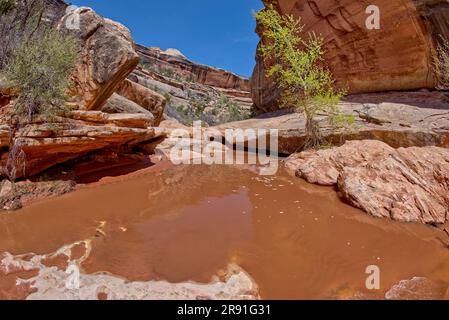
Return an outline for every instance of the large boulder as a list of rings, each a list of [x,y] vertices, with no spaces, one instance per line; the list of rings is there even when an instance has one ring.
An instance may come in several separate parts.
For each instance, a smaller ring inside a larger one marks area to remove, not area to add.
[[[75,11],[67,14],[60,20],[59,28],[64,30],[74,15],[80,16],[80,28],[67,31],[78,39],[81,47],[81,58],[73,77],[75,88],[72,93],[73,102],[78,104],[80,109],[87,110],[99,110],[106,101],[116,90],[118,86],[139,63],[139,57],[134,49],[132,37],[128,29],[120,24],[105,18],[101,17],[89,8],[79,8]]]
[[[117,93],[127,99],[133,102],[152,113],[155,119],[155,126],[159,125],[162,120],[165,107],[166,103],[166,99],[162,95],[139,84],[127,79],[120,83],[117,89]]]
[[[305,25],[304,34],[312,31],[324,38],[325,59],[340,87],[348,88],[351,93],[374,92],[393,90],[405,90],[421,88],[434,88],[436,83],[432,68],[436,45],[441,37],[449,40],[449,0],[378,0],[369,2],[358,0],[264,0],[265,6],[272,5],[282,14],[289,14],[301,19],[301,23]],[[252,79],[253,99],[259,110],[266,112],[272,111],[278,108],[279,89],[275,86],[272,80],[266,77],[266,67],[259,55]],[[375,5],[379,7],[381,16],[381,30],[367,30],[366,21],[369,16],[366,12],[368,5]],[[262,30],[258,28],[260,35]]]
[[[341,147],[317,151],[306,152],[291,156],[286,162],[287,168],[299,177],[303,178],[312,183],[327,185],[337,185],[343,198],[350,203],[376,217],[381,217],[406,222],[419,222],[429,224],[442,224],[449,220],[449,148],[427,147],[419,148],[415,147],[394,149],[379,141],[365,141],[350,141]]]
[[[100,111],[107,113],[140,113],[149,115],[153,117],[152,113],[142,107],[136,103],[116,93],[114,93],[107,101]]]

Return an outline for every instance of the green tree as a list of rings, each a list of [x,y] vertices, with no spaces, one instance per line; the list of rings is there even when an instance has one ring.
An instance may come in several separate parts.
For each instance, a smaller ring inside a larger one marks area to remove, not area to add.
[[[40,36],[35,38],[19,47],[16,51],[12,60],[6,65],[5,70],[6,79],[10,86],[16,88],[18,92],[18,96],[14,104],[14,111],[18,116],[30,118],[35,115],[43,115],[49,117],[55,116],[60,114],[67,110],[66,103],[66,95],[71,86],[71,74],[75,66],[78,59],[77,43],[75,39],[56,30],[50,29]]]
[[[307,39],[301,37],[304,27],[298,19],[288,15],[283,16],[271,7],[261,11],[255,15],[258,25],[262,28],[264,41],[259,48],[259,53],[269,67],[267,71],[267,76],[272,78],[282,91],[280,103],[281,107],[292,108],[305,113],[306,123],[305,127],[306,137],[304,148],[313,148],[321,144],[322,140],[319,124],[316,119],[318,115],[324,114],[332,116],[338,113],[338,104],[344,93],[335,89],[332,75],[328,69],[323,66],[323,40],[312,33],[308,34]]]

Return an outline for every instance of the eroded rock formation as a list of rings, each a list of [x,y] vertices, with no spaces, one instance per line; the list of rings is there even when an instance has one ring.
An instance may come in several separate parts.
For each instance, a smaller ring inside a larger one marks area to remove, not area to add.
[[[128,74],[132,72],[139,62],[139,57],[134,49],[133,41],[130,32],[126,27],[108,19],[99,16],[92,9],[86,8],[79,8],[75,12],[65,15],[59,24],[59,28],[66,29],[67,19],[71,19],[74,14],[80,16],[80,29],[69,30],[78,39],[81,46],[81,60],[73,77],[74,83],[74,90],[72,98],[77,104],[80,109],[89,110],[99,110],[104,103],[112,94],[117,88],[121,81],[125,79]]]
[[[164,51],[158,48],[148,48],[137,45],[137,51],[141,58],[141,63],[129,78],[133,82],[162,94],[169,100],[165,109],[165,117],[175,119],[189,125],[195,120],[201,120],[210,125],[236,120],[239,116],[248,117],[251,112],[252,103],[249,80],[227,71],[195,63],[189,60],[177,50],[171,49]],[[125,83],[124,87],[129,87],[129,83]]]
[[[350,97],[338,107],[343,113],[354,116],[355,123],[347,127],[337,127],[331,124],[327,116],[321,116],[317,118],[320,124],[323,137],[330,145],[340,145],[349,140],[357,140],[370,139],[382,141],[395,148],[416,146],[420,147],[429,146],[449,147],[449,105],[445,94],[434,92],[409,92],[404,94],[396,93],[386,93],[380,96],[378,94]],[[290,154],[301,151],[304,145],[305,137],[305,116],[299,113],[283,114],[279,111],[258,118],[232,123],[225,124],[217,127],[222,133],[226,129],[245,129],[249,128],[258,129],[279,129],[279,153]]]
[[[415,148],[417,147],[394,149],[381,142],[372,140],[350,141],[341,147],[317,151],[304,152],[291,156],[286,162],[287,168],[299,177],[303,178],[312,183],[323,185],[337,185],[344,199],[359,208],[376,217],[382,217],[405,222],[418,222],[430,224],[444,224],[449,218],[449,149],[434,147]]]
[[[394,90],[406,90],[424,88],[435,88],[436,82],[432,67],[436,45],[441,37],[449,39],[449,2],[445,0],[375,0],[368,3],[360,0],[264,0],[266,6],[273,5],[282,14],[289,14],[301,19],[301,23],[305,25],[304,34],[312,31],[324,38],[325,59],[335,78],[338,86],[348,88],[351,93],[376,92]],[[259,56],[252,79],[253,100],[260,111],[269,112],[277,109],[277,101],[279,97],[279,91],[270,79],[265,76],[265,65]],[[381,17],[381,30],[367,30],[366,21],[369,15],[365,12],[369,4],[379,6]]]
[[[126,79],[121,83],[117,89],[117,93],[123,97],[139,105],[148,111],[152,113],[155,119],[155,126],[159,125],[163,118],[163,114],[166,106],[166,101],[164,97],[156,92],[145,87],[139,84]]]
[[[152,91],[126,80],[127,76],[132,72],[139,62],[139,57],[134,48],[133,40],[128,29],[117,23],[99,16],[91,8],[79,8],[74,12],[70,12],[59,19],[58,28],[72,34],[78,39],[80,46],[80,59],[72,76],[74,84],[69,101],[70,107],[75,110],[63,116],[47,119],[38,116],[26,121],[22,120],[18,121],[11,113],[14,103],[14,95],[9,89],[7,99],[1,107],[0,145],[5,152],[0,156],[1,174],[13,179],[35,175],[53,166],[85,155],[91,152],[109,148],[120,148],[124,150],[142,142],[152,139],[156,135],[153,127],[159,124],[165,105],[165,98]],[[80,29],[67,30],[67,21],[74,15],[80,16]],[[61,6],[67,6],[63,1],[56,1]],[[1,94],[5,97],[6,89],[2,89]]]

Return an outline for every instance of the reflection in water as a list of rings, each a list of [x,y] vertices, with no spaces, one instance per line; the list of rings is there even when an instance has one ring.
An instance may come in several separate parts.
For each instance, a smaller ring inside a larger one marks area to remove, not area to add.
[[[282,172],[273,177],[261,177],[247,167],[219,166],[179,166],[116,183],[88,187],[60,198],[42,201],[16,213],[0,215],[0,250],[18,254],[31,252],[42,254],[52,252],[63,246],[95,235],[92,253],[83,266],[85,272],[105,271],[132,280],[167,280],[172,282],[193,281],[207,282],[230,262],[236,262],[252,276],[260,287],[263,298],[283,299],[314,298],[339,298],[352,297],[356,294],[374,298],[383,298],[386,291],[401,280],[418,276],[449,283],[449,252],[439,240],[440,232],[422,225],[404,224],[372,218],[341,202],[332,189],[309,185]],[[370,293],[365,287],[366,267],[373,264],[380,266],[382,290]],[[104,221],[102,233],[95,229]]]

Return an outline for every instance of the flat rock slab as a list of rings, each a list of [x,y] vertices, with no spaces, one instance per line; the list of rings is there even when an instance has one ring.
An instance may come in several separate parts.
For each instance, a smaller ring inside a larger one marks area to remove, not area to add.
[[[341,112],[354,116],[356,124],[347,128],[336,128],[330,125],[327,116],[319,117],[320,124],[324,138],[331,144],[340,145],[349,140],[358,140],[369,139],[382,141],[393,147],[432,146],[449,147],[449,104],[441,101],[437,108],[424,108],[410,104],[386,102],[376,103],[341,102],[340,107]],[[292,154],[301,150],[305,140],[305,117],[299,113],[287,114],[271,113],[255,119],[225,124],[216,128],[223,132],[227,129],[279,129],[279,153]]]

